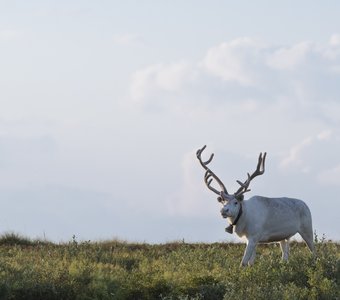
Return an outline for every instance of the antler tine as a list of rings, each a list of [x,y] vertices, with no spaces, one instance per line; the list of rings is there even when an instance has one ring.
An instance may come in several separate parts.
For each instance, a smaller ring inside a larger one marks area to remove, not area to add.
[[[214,153],[212,153],[210,157],[207,161],[203,162],[201,156],[202,152],[205,150],[206,146],[205,144],[202,148],[197,150],[196,155],[200,163],[205,170],[208,170],[209,168],[207,166],[212,160],[214,156]]]
[[[257,168],[256,170],[252,175],[253,178],[259,175],[262,175],[264,173],[265,169],[265,164],[266,154],[268,153],[264,152],[263,158],[262,155],[262,151],[259,156]]]
[[[214,176],[210,173],[210,170],[207,170],[204,177],[204,180],[208,188],[217,194],[220,195],[220,191],[219,191],[213,187],[212,188],[211,184],[213,180],[213,178],[210,178]]]
[[[209,168],[207,166],[212,160],[214,156],[214,153],[212,153],[210,157],[206,162],[202,161],[201,153],[205,150],[206,146],[205,144],[202,148],[197,150],[196,155],[201,165],[206,171],[204,178],[205,184],[206,182],[207,187],[215,193],[219,195],[222,193],[211,186],[211,182],[212,182],[214,178],[220,186],[223,192],[227,194],[228,194],[227,190],[222,182],[214,172]]]
[[[256,170],[254,171],[252,175],[251,175],[248,173],[247,172],[248,177],[246,181],[243,184],[242,182],[237,180],[237,184],[238,182],[241,186],[234,195],[236,196],[240,196],[244,194],[245,193],[251,191],[248,188],[251,181],[252,180],[257,176],[264,174],[265,170],[265,165],[266,153],[265,151],[263,157],[261,152],[258,159],[258,162]]]

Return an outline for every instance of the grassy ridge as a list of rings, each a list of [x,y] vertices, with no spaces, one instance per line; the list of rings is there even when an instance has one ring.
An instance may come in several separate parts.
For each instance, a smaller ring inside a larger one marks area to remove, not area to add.
[[[180,242],[157,245],[130,243],[116,241],[98,242],[78,242],[75,238],[66,244],[55,244],[44,241],[34,241],[11,234],[0,237],[0,299],[172,299],[340,299],[340,244],[322,240],[317,243],[317,259],[313,259],[304,244],[292,243],[290,260],[287,264],[280,261],[281,254],[278,245],[258,246],[256,263],[252,268],[239,268],[245,245],[220,243],[212,244],[189,244]]]

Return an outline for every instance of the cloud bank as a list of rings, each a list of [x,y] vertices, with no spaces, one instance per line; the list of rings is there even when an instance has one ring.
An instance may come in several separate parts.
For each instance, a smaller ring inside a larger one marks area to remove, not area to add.
[[[244,36],[210,46],[196,59],[156,61],[132,72],[129,83],[122,77],[120,91],[125,90],[129,96],[113,94],[116,89],[108,79],[106,60],[104,84],[99,76],[103,70],[96,66],[96,72],[88,72],[93,78],[76,77],[77,69],[69,76],[79,78],[74,82],[68,78],[54,86],[54,79],[42,86],[31,85],[24,77],[23,82],[34,92],[26,97],[25,89],[14,98],[18,89],[8,90],[0,120],[0,169],[1,173],[0,194],[10,213],[3,212],[1,228],[23,231],[27,228],[40,234],[44,231],[57,239],[79,233],[85,238],[107,237],[111,234],[134,240],[163,241],[179,238],[210,241],[225,240],[224,220],[220,218],[216,196],[204,187],[203,172],[195,156],[195,151],[204,144],[208,145],[207,152],[216,152],[212,166],[231,192],[238,188],[236,181],[244,179],[255,167],[259,151],[268,151],[266,173],[254,182],[249,195],[288,196],[304,199],[311,208],[318,232],[327,232],[340,240],[339,232],[331,232],[330,220],[338,219],[334,207],[339,207],[335,195],[340,193],[339,171],[340,167],[340,100],[340,35],[334,33],[324,45],[302,40],[294,44],[276,45]],[[133,34],[110,35],[110,42],[122,50],[130,47],[136,51],[144,44],[142,36]],[[16,34],[1,32],[0,41],[11,39]],[[15,222],[16,214],[22,216],[23,222]],[[39,214],[47,213],[47,218],[39,219]],[[320,217],[319,212],[328,216],[327,220]],[[86,223],[90,217],[91,224]]]
[[[201,131],[201,138],[196,137],[196,141],[202,140],[218,144],[220,161],[225,162],[224,168],[220,167],[217,161],[215,166],[231,184],[239,177],[238,172],[249,172],[254,166],[258,152],[267,149],[270,154],[268,161],[272,186],[267,186],[263,191],[268,194],[285,193],[276,182],[285,182],[286,191],[311,201],[311,206],[319,207],[316,194],[327,187],[333,187],[335,193],[339,191],[340,139],[338,127],[340,122],[340,87],[338,83],[340,79],[340,35],[334,33],[326,44],[317,44],[311,41],[303,41],[289,45],[272,45],[249,37],[239,38],[221,43],[210,48],[196,61],[183,60],[152,65],[136,71],[132,76],[130,90],[131,101],[139,104],[138,109],[151,112],[156,106],[158,112],[182,117],[196,126],[188,125],[193,131]],[[196,174],[202,171],[195,164],[194,149],[190,150],[191,155],[185,154],[182,161],[184,167],[181,190],[177,192],[176,201],[169,206],[171,213],[194,215],[203,215],[207,213],[203,179]],[[228,156],[235,156],[235,162],[228,161]],[[300,183],[304,188],[299,190],[295,183]]]
[[[339,78],[340,56],[340,36],[336,34],[330,38],[329,42],[323,45],[319,45],[312,42],[304,41],[291,45],[277,46],[264,43],[251,38],[240,38],[214,46],[207,50],[200,60],[194,61],[184,61],[152,65],[136,71],[133,75],[130,90],[132,99],[146,104],[162,101],[158,99],[159,94],[171,92],[184,94],[189,91],[191,96],[195,96],[195,90],[201,91],[203,87],[210,90],[213,96],[209,100],[209,105],[223,105],[227,101],[229,92],[241,101],[245,101],[249,98],[254,98],[259,101],[270,101],[272,105],[280,101],[292,102],[295,106],[311,106],[312,104],[324,102],[331,103],[337,102],[338,90],[336,83]],[[225,91],[224,97],[225,101],[221,101],[212,90],[217,87]],[[185,99],[178,97],[178,105],[186,106]]]

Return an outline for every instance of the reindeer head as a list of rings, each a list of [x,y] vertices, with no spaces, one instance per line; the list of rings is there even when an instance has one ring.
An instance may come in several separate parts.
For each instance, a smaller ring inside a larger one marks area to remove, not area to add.
[[[241,202],[243,201],[245,193],[250,191],[249,186],[251,180],[258,176],[263,174],[265,170],[265,163],[266,153],[263,155],[260,153],[256,170],[255,170],[251,176],[248,172],[248,177],[246,181],[242,182],[237,180],[237,183],[240,184],[240,188],[233,194],[229,194],[223,183],[216,175],[207,165],[212,161],[214,154],[211,154],[210,158],[206,162],[202,161],[201,155],[206,147],[206,145],[197,151],[196,155],[201,165],[206,171],[204,177],[205,183],[209,189],[218,195],[218,200],[223,206],[221,213],[224,218],[230,217],[234,220],[240,214],[240,210],[242,206]],[[214,178],[220,187],[220,191],[215,188],[211,185]]]

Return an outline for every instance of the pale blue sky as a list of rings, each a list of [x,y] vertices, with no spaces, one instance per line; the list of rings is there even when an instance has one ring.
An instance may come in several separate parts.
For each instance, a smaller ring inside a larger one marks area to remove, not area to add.
[[[340,1],[330,1],[132,1],[0,1],[0,204],[0,232],[13,231],[33,237],[46,237],[56,241],[69,240],[73,235],[90,240],[116,237],[129,240],[161,242],[184,238],[189,241],[220,241],[234,239],[224,233],[225,221],[219,215],[219,205],[214,196],[203,184],[203,171],[196,160],[195,151],[204,144],[209,144],[207,150],[216,152],[213,167],[231,190],[237,188],[236,179],[242,179],[255,167],[259,151],[268,151],[266,174],[254,182],[249,195],[288,196],[303,199],[311,207],[316,233],[340,240],[340,223],[337,213],[340,209],[340,105]]]

